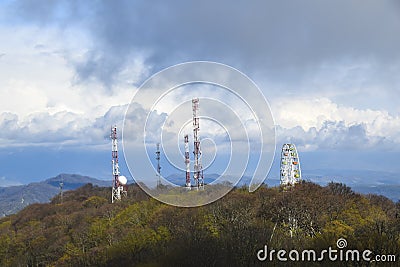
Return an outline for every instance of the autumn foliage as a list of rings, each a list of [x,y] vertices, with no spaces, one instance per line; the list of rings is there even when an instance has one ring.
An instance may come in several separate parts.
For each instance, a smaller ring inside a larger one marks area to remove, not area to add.
[[[262,187],[253,193],[247,192],[245,188],[236,188],[225,197],[211,204],[196,208],[180,208],[166,205],[150,198],[136,186],[130,186],[127,200],[118,203],[110,204],[110,188],[95,187],[89,184],[74,191],[65,192],[62,204],[57,196],[51,203],[30,205],[19,213],[0,220],[0,266],[249,266],[266,265],[257,261],[256,252],[265,245],[279,249],[304,249],[311,248],[318,251],[330,246],[334,247],[338,238],[345,238],[351,248],[363,250],[368,248],[375,253],[399,255],[400,251],[400,205],[382,196],[356,194],[348,187],[342,184],[332,183],[324,187],[311,183],[302,183],[289,190],[285,191],[277,187],[272,188]],[[340,266],[340,263],[323,262],[324,266]],[[288,263],[275,262],[274,266],[287,266]]]

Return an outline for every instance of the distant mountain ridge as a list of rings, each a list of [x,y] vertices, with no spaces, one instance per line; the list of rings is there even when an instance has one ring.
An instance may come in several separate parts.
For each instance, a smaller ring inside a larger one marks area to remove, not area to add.
[[[55,177],[39,182],[24,185],[5,187],[0,187],[0,217],[15,213],[27,206],[34,203],[45,203],[49,201],[60,192],[60,182],[63,181],[63,190],[74,190],[86,184],[90,183],[97,186],[106,187],[111,186],[111,182],[97,179],[92,177],[73,174],[61,174]]]
[[[15,213],[27,206],[34,203],[45,203],[49,201],[60,192],[59,186],[61,181],[63,181],[63,190],[73,190],[89,183],[102,187],[111,187],[111,181],[100,180],[92,177],[73,174],[61,174],[55,177],[47,179],[41,182],[29,183],[31,184],[5,187],[0,187],[0,217]],[[345,184],[351,187],[355,192],[359,192],[365,194],[376,194],[383,195],[395,201],[400,201],[400,181],[397,177],[396,173],[374,171],[338,170],[303,170],[303,180],[314,182],[323,186],[332,181]],[[205,173],[204,176],[206,184],[222,182],[227,180],[232,181],[236,181],[235,177],[228,175],[221,176],[215,173],[209,174]],[[165,178],[174,184],[184,186],[185,178],[180,174],[171,174]],[[271,187],[279,185],[279,176],[269,176],[264,182]],[[236,185],[238,187],[249,184],[252,177],[248,176],[243,176]]]

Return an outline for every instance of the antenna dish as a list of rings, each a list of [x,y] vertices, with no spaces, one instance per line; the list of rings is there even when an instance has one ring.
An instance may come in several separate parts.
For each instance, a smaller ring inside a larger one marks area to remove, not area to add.
[[[125,185],[127,184],[127,178],[124,176],[120,176],[119,175],[118,180],[120,183],[120,184]]]

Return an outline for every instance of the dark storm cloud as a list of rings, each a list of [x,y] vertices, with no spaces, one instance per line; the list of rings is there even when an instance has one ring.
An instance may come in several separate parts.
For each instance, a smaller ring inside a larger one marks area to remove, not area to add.
[[[94,46],[83,62],[75,63],[77,74],[81,80],[95,78],[108,85],[112,84],[114,78],[124,66],[129,58],[138,54],[145,54],[147,62],[156,70],[179,62],[191,60],[205,60],[220,61],[251,72],[284,77],[288,80],[297,79],[324,63],[345,60],[371,60],[380,64],[397,65],[400,57],[400,8],[396,1],[349,0],[325,1],[308,0],[298,1],[243,1],[235,2],[206,0],[197,2],[184,1],[99,1],[91,4],[69,1],[19,1],[17,5],[18,14],[23,14],[24,18],[42,23],[46,19],[53,24],[56,17],[58,24],[66,25],[80,21],[80,25],[93,37]]]

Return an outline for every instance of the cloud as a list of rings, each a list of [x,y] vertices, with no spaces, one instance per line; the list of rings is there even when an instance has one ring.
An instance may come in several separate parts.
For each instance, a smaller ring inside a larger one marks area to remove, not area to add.
[[[341,151],[354,150],[366,150],[370,149],[375,150],[395,150],[400,148],[400,143],[396,144],[391,140],[383,136],[374,136],[368,135],[364,124],[357,124],[349,126],[345,125],[344,121],[325,121],[323,125],[320,129],[313,127],[306,131],[299,126],[288,129],[284,129],[278,125],[277,130],[279,143],[294,142],[302,151],[311,151],[320,150],[324,151],[335,150]]]
[[[51,114],[44,112],[33,113],[23,120],[19,119],[17,115],[7,112],[0,114],[0,126],[5,129],[2,133],[2,140],[1,145],[11,145],[44,144],[58,143],[67,142],[71,140],[78,142],[83,136],[78,130],[83,129],[88,126],[88,121],[77,114],[66,112],[59,112],[51,115]]]
[[[207,1],[199,3],[180,1],[152,1],[120,1],[116,4],[111,1],[98,1],[95,5],[76,1],[60,1],[50,4],[46,1],[38,1],[33,5],[28,1],[18,1],[14,6],[14,11],[10,14],[19,14],[23,21],[39,23],[41,25],[57,25],[61,27],[80,27],[91,36],[93,42],[84,61],[75,65],[77,75],[82,79],[95,78],[107,84],[111,83],[132,56],[142,55],[155,70],[183,61],[200,59],[220,61],[253,72],[261,72],[272,77],[299,80],[312,73],[323,64],[339,62],[343,60],[369,60],[383,67],[399,63],[400,29],[399,5],[394,1],[352,1],[342,0],[329,3],[311,0],[295,1],[266,1],[238,2],[233,4],[229,1]]]
[[[58,146],[62,145],[83,146],[95,146],[104,144],[109,137],[110,129],[111,125],[117,125],[120,130],[122,129],[122,123],[127,105],[123,106],[116,106],[112,107],[103,115],[93,120],[76,113],[63,111],[52,114],[45,112],[40,112],[32,113],[24,119],[20,119],[17,115],[9,112],[4,112],[0,114],[0,125],[3,129],[0,141],[0,146],[15,146],[46,145]]]
[[[111,126],[117,125],[118,138],[122,140],[122,130],[124,129],[124,139],[131,141],[137,146],[143,146],[143,128],[141,128],[142,122],[148,119],[147,132],[148,136],[146,140],[151,143],[158,139],[161,133],[163,122],[167,119],[167,114],[156,110],[150,112],[137,103],[132,103],[128,111],[127,110],[128,105],[113,106],[105,113],[94,119],[86,114],[82,114],[64,111],[51,114],[47,112],[39,112],[33,113],[22,119],[16,114],[9,112],[0,113],[0,126],[3,130],[0,136],[0,147],[9,146],[28,146],[43,145],[59,147],[60,146],[96,147],[109,143],[110,133]],[[177,133],[166,131],[164,134],[171,136],[165,140],[169,143],[172,138],[175,142]]]
[[[328,149],[362,149],[371,148],[383,150],[386,149],[400,149],[400,135],[397,128],[400,127],[400,116],[392,116],[386,110],[357,109],[350,107],[339,105],[326,98],[315,99],[293,98],[291,99],[282,99],[272,107],[273,112],[278,128],[277,133],[279,142],[292,142],[299,143],[305,150]]]
[[[132,85],[141,74],[147,70],[138,60],[134,59],[118,76],[118,82],[113,83],[113,90],[104,90],[104,85],[95,81],[87,80],[81,83],[76,82],[76,78],[72,62],[79,62],[89,42],[79,31],[69,30],[62,31],[54,28],[41,28],[30,25],[8,27],[0,25],[0,34],[8,37],[7,42],[0,43],[0,51],[4,50],[8,53],[0,61],[0,92],[2,96],[0,100],[1,111],[15,113],[21,121],[30,114],[38,112],[46,112],[53,114],[57,112],[66,111],[80,114],[92,120],[106,112],[110,107],[128,103],[137,88]]]
[[[0,103],[3,109],[1,124],[14,133],[1,138],[18,142],[43,142],[42,129],[48,129],[48,140],[57,141],[78,139],[96,143],[107,137],[110,124],[121,121],[121,108],[128,103],[140,81],[155,71],[182,61],[199,60],[220,61],[237,67],[256,79],[266,96],[270,98],[273,113],[281,130],[282,139],[297,138],[311,149],[326,147],[362,147],[362,143],[374,146],[399,143],[400,108],[392,102],[398,97],[400,62],[400,25],[399,6],[396,1],[351,1],[341,0],[330,3],[308,0],[294,2],[284,1],[267,1],[239,2],[234,5],[227,1],[216,2],[208,0],[198,3],[179,1],[168,2],[128,1],[100,1],[95,4],[79,1],[28,1],[22,0],[3,5],[8,12],[2,12],[9,20],[0,27],[1,34],[10,37],[0,47],[0,69],[1,94],[13,96],[13,100],[3,97]],[[135,121],[144,119],[148,107],[135,107],[134,113],[128,115],[135,138],[140,129],[135,128]],[[158,109],[156,116],[168,116],[168,112]],[[254,128],[254,121],[248,120],[248,125]]]
[[[134,102],[125,116],[127,105],[113,106],[104,114],[94,120],[73,112],[59,112],[52,114],[45,112],[36,112],[22,119],[15,114],[8,112],[0,113],[0,126],[3,130],[0,141],[2,147],[15,145],[24,146],[44,144],[49,145],[97,146],[108,142],[110,127],[116,123],[121,138],[123,122],[125,117],[125,133],[124,137],[138,145],[143,145],[140,137],[143,133],[143,129],[138,127],[147,118],[146,139],[149,144],[159,141],[159,135],[163,134],[163,145],[173,147],[180,144],[182,126],[187,119],[191,120],[191,111],[187,112],[188,116],[180,116],[184,112],[180,109],[172,114],[156,110],[151,112]],[[395,150],[400,149],[400,135],[398,131],[400,124],[400,117],[393,117],[386,112],[374,110],[358,110],[347,107],[342,107],[326,99],[317,99],[313,101],[306,101],[302,99],[293,99],[282,103],[275,111],[276,128],[278,145],[285,142],[294,142],[303,150],[309,151],[318,150],[343,150],[356,149]],[[248,137],[251,144],[260,138],[257,134],[258,128],[254,121],[238,117],[233,119],[236,115],[226,108],[222,109],[218,103],[206,101],[202,102],[205,115],[212,115],[216,121],[223,124],[223,128],[212,120],[202,118],[200,137],[213,139],[221,151],[226,150],[226,142],[246,142]],[[242,133],[241,128],[245,129],[248,134]],[[190,104],[181,106],[190,109]],[[189,122],[189,131],[191,135],[191,126]],[[225,128],[230,136],[229,140]]]
[[[298,125],[307,130],[312,127],[321,128],[325,121],[344,121],[346,126],[363,123],[366,125],[367,133],[374,135],[393,134],[397,132],[395,129],[399,126],[400,120],[400,116],[390,115],[386,110],[364,109],[358,109],[353,107],[338,104],[327,98],[315,98],[311,99],[302,97],[293,97],[291,98],[281,98],[273,102],[272,109],[277,124],[278,124],[285,128],[289,128]]]

